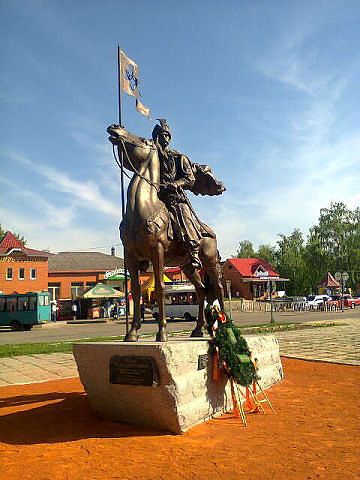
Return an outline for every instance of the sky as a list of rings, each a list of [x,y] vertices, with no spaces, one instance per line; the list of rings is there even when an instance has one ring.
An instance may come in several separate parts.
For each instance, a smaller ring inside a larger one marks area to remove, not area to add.
[[[360,205],[360,28],[360,5],[358,0],[328,1],[306,1],[184,0],[176,1],[68,0],[0,0],[0,113],[0,222],[3,228],[19,233],[27,239],[29,247],[52,251],[98,251],[109,254],[112,245],[122,255],[118,231],[121,215],[119,170],[114,161],[106,127],[118,121],[117,44],[139,65],[142,102],[151,109],[152,121],[136,112],[133,98],[123,94],[123,123],[130,132],[149,138],[157,118],[167,118],[172,130],[172,147],[188,156],[193,162],[210,165],[217,178],[223,181],[228,190],[219,197],[189,197],[200,218],[216,231],[222,259],[235,255],[239,241],[250,240],[256,247],[262,244],[275,244],[279,234],[288,235],[297,227],[305,234],[318,220],[320,209],[330,207],[330,202],[343,201],[351,210]]]

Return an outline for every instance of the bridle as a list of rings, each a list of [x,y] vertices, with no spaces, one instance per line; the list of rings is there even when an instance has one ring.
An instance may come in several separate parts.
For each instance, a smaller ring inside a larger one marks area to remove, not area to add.
[[[158,194],[160,191],[160,187],[166,185],[159,183],[158,185],[153,182],[140,173],[133,163],[128,154],[124,140],[120,137],[121,147],[125,154],[127,162],[128,162],[132,169],[135,174],[145,181],[154,188],[155,188]],[[125,169],[121,160],[117,157],[114,144],[112,144],[113,154],[115,161],[122,172],[131,180],[132,177],[127,173]],[[146,159],[146,162],[155,149],[156,151],[156,147],[150,147],[150,151]],[[138,145],[141,148],[145,148]]]

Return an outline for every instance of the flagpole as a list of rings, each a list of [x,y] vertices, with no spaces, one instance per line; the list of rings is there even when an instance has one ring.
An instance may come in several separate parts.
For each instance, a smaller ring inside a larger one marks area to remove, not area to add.
[[[128,279],[125,250],[124,248],[124,261],[125,299],[125,305],[126,327],[126,335],[129,331],[129,316]],[[121,75],[120,52],[120,47],[119,44],[117,49],[118,57],[118,114],[119,126],[122,127],[122,114],[121,91]],[[125,204],[124,181],[123,152],[122,148],[118,147],[118,151],[120,160],[121,172],[120,174],[121,178],[121,192],[122,214],[122,221],[124,220],[125,212]]]

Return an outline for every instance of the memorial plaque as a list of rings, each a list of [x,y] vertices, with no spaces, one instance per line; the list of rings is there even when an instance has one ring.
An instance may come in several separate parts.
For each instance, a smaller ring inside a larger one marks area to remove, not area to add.
[[[204,369],[208,366],[209,360],[209,355],[207,354],[203,354],[198,356],[198,370]]]
[[[157,386],[159,383],[159,374],[154,360],[152,357],[138,356],[127,356],[113,355],[110,360],[110,384],[117,384],[139,386]]]

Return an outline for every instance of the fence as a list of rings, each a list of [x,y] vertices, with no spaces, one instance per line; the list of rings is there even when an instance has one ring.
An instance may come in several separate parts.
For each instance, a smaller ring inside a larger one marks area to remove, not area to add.
[[[340,305],[329,302],[314,307],[310,305],[305,301],[298,301],[300,300],[293,301],[288,299],[286,300],[273,300],[273,312],[290,311],[298,312],[303,311],[337,311],[341,309]],[[231,307],[233,311],[252,312],[270,312],[271,308],[270,301],[258,300],[250,300],[240,299],[240,300],[231,300]],[[228,305],[228,299],[226,299],[225,304]]]

